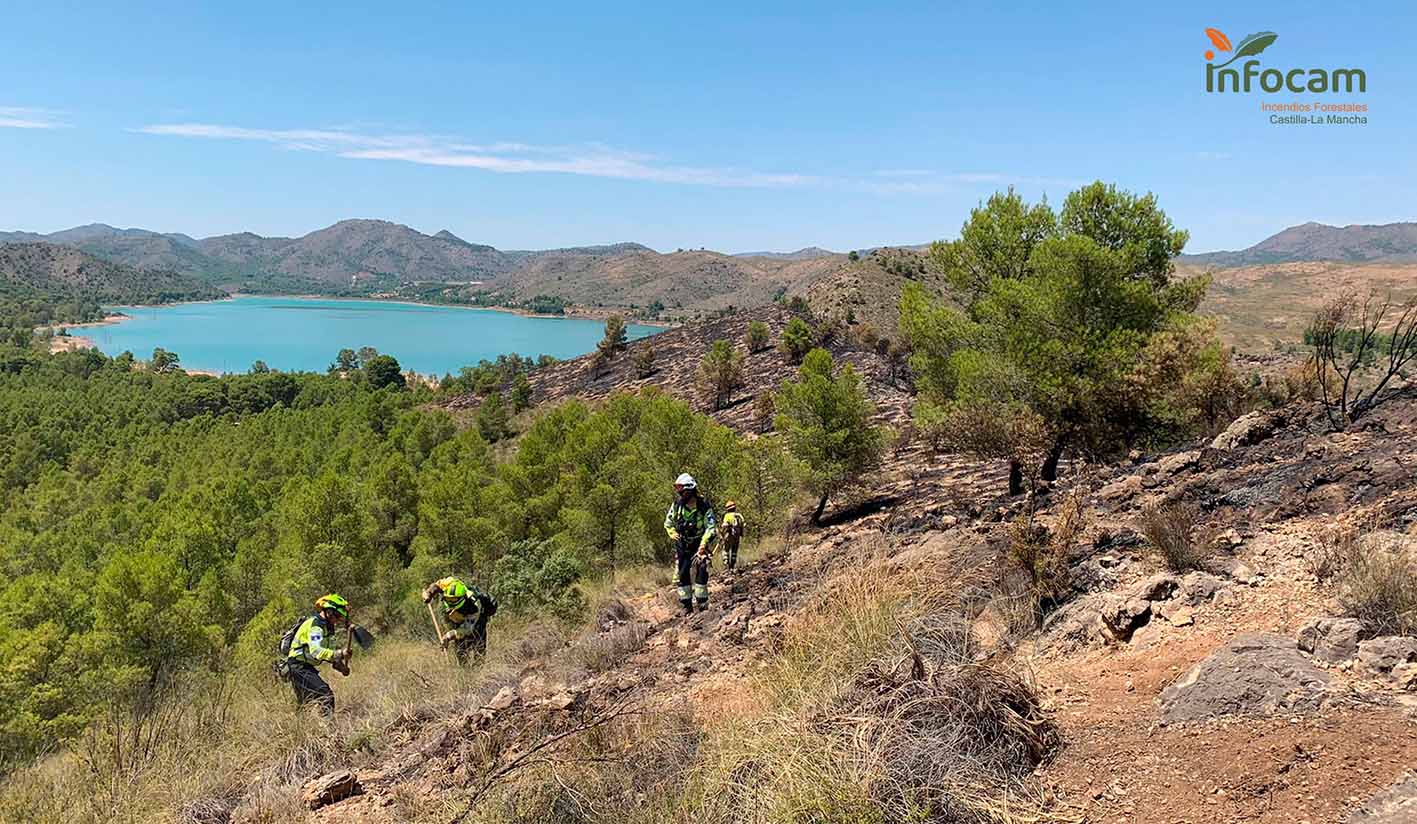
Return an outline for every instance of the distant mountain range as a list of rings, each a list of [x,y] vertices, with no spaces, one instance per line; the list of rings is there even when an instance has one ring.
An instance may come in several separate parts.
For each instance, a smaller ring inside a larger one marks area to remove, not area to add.
[[[402,282],[476,283],[497,280],[548,259],[583,260],[649,256],[666,257],[637,242],[543,250],[499,250],[489,245],[471,243],[444,229],[429,236],[403,225],[381,220],[346,220],[297,238],[265,237],[247,232],[196,239],[187,235],[91,224],[48,234],[0,231],[0,242],[45,242],[73,247],[111,261],[141,268],[169,270],[230,287],[297,284],[303,281],[305,286],[333,285],[344,289],[374,282],[387,286]],[[790,253],[758,253],[736,257],[795,261],[834,256],[830,251],[812,248]]]
[[[0,233],[0,242],[40,243],[77,249],[99,259],[174,280],[166,284],[179,293],[215,287],[227,291],[340,295],[385,295],[439,302],[540,306],[559,302],[681,319],[703,316],[730,306],[757,306],[783,296],[801,296],[831,311],[850,312],[883,329],[894,325],[889,312],[872,311],[877,304],[885,305],[904,280],[933,276],[918,254],[925,246],[860,250],[858,260],[814,246],[790,252],[761,252],[732,255],[700,249],[661,254],[637,242],[543,250],[506,250],[467,241],[445,229],[429,236],[406,226],[382,220],[346,220],[297,238],[265,237],[247,232],[197,239],[187,235],[93,224],[44,235],[21,232]],[[1305,260],[1368,261],[1417,261],[1417,223],[1338,227],[1311,223],[1287,229],[1248,249],[1182,256],[1178,263],[1218,268]],[[131,272],[119,279],[136,283]],[[166,282],[153,281],[160,294]]]
[[[792,252],[772,252],[764,251],[756,252],[736,253],[733,257],[748,258],[755,257],[793,261],[804,260],[835,256],[841,254],[815,246],[803,248]]]
[[[1409,222],[1378,225],[1353,225],[1338,227],[1311,222],[1288,228],[1244,250],[1214,252],[1182,256],[1182,262],[1224,267],[1307,261],[1372,262],[1417,262],[1417,223]]]
[[[382,220],[346,220],[297,238],[265,237],[247,232],[196,239],[186,235],[92,224],[45,235],[21,232],[0,233],[0,242],[41,242],[71,247],[112,262],[148,270],[170,271],[230,291],[334,294],[339,295],[397,294],[434,300],[471,301],[477,293],[495,293],[497,301],[515,303],[546,295],[585,306],[632,307],[662,306],[671,315],[713,311],[729,305],[754,305],[766,302],[822,272],[844,264],[847,258],[821,249],[806,249],[791,253],[734,256],[701,250],[661,254],[637,242],[543,250],[502,250],[464,240],[446,229],[429,236],[406,226]]]

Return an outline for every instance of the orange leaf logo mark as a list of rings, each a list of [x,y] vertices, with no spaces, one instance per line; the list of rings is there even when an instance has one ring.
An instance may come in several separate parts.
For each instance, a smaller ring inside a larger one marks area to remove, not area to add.
[[[1226,35],[1221,31],[1215,28],[1206,28],[1205,32],[1216,48],[1222,51],[1231,51],[1232,46]],[[1214,59],[1214,51],[1207,51],[1204,56],[1208,60]]]

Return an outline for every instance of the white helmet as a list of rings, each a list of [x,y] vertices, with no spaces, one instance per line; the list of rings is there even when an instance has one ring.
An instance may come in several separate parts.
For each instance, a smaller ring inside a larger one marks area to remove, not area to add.
[[[675,480],[675,486],[682,487],[686,489],[695,489],[697,485],[695,480],[689,473],[683,473]]]

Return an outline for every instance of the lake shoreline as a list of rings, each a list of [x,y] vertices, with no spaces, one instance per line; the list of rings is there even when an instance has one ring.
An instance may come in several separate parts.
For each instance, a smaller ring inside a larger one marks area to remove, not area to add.
[[[245,370],[242,364],[259,359],[282,371],[322,371],[337,348],[354,348],[357,343],[397,357],[404,370],[432,376],[457,373],[458,369],[510,353],[532,358],[544,353],[565,360],[592,351],[603,333],[598,321],[579,312],[552,315],[495,307],[432,303],[371,297],[344,297],[234,293],[221,299],[149,305],[104,306],[107,316],[98,322],[55,325],[72,333],[106,325],[110,331],[86,335],[69,334],[53,338],[52,351],[92,347],[113,356],[124,350],[140,353],[157,346],[182,355],[184,372],[234,375]],[[662,332],[669,324],[652,324],[628,321],[630,335],[636,339]],[[529,324],[516,318],[563,320],[567,324]],[[496,314],[469,315],[455,309],[492,309]],[[333,346],[326,355],[319,346]]]
[[[605,320],[614,315],[619,315],[628,323],[665,329],[674,328],[677,324],[667,321],[633,318],[624,312],[606,308],[570,307],[562,314],[542,313],[514,307],[476,305],[419,301],[401,297],[395,298],[312,295],[287,296],[308,299],[387,303],[440,308],[450,308],[502,312],[532,318],[559,319]],[[233,294],[232,297],[282,297],[274,295]]]
[[[120,323],[126,320],[131,320],[132,316],[117,312],[107,314],[102,320],[77,323],[64,323],[38,327],[34,332],[41,333],[47,330],[53,332],[54,336],[50,339],[49,352],[54,353],[84,349],[98,349],[97,343],[90,337],[81,335],[57,334],[61,331],[67,332],[73,329],[81,329],[96,328]]]
[[[644,319],[632,317],[626,312],[611,308],[569,307],[563,314],[541,313],[515,307],[489,306],[421,301],[401,297],[391,298],[368,296],[357,297],[324,295],[314,293],[292,294],[278,294],[233,292],[222,298],[193,301],[183,301],[161,304],[123,304],[124,308],[143,309],[154,309],[174,306],[224,302],[241,298],[284,298],[306,300],[323,300],[347,302],[369,302],[428,307],[502,312],[531,318],[562,319],[605,320],[614,315],[619,315],[628,323],[665,329],[675,328],[679,323],[654,319]],[[129,316],[121,316],[119,322]]]

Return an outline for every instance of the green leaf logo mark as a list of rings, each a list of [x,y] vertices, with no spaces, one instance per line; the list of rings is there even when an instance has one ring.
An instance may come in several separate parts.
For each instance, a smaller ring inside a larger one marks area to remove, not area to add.
[[[1221,68],[1243,57],[1257,56],[1275,42],[1279,36],[1275,33],[1266,31],[1251,34],[1246,37],[1236,46],[1234,54],[1231,59],[1215,67]]]

